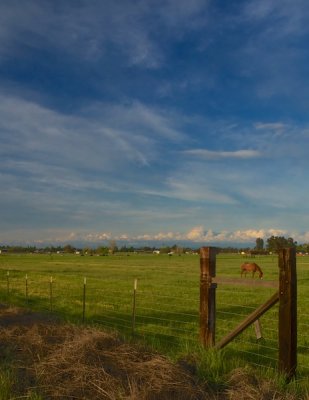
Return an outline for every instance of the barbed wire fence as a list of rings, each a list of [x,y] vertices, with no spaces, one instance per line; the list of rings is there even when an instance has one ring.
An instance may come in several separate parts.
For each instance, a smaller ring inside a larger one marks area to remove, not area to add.
[[[159,345],[167,348],[198,345],[200,332],[199,319],[200,298],[198,285],[191,287],[180,286],[177,294],[170,295],[170,286],[162,284],[156,287],[142,280],[127,280],[112,282],[112,278],[104,279],[72,275],[65,274],[65,280],[59,273],[52,276],[45,274],[23,274],[19,271],[9,271],[1,270],[0,293],[2,302],[11,305],[21,306],[38,311],[50,312],[61,315],[66,319],[87,324],[91,323],[109,329],[118,331],[126,336],[136,337],[154,345]],[[259,319],[260,325],[254,330],[254,326],[243,332],[227,347],[227,353],[255,366],[277,369],[278,359],[278,304]],[[252,312],[263,299],[268,297],[271,292],[271,288],[265,288],[256,296],[256,288],[241,288],[236,285],[229,287],[219,285],[217,292],[216,340],[224,336],[240,322],[244,317]],[[301,267],[298,272],[298,346],[297,350],[298,362],[298,373],[301,377],[308,376],[309,368],[309,321],[307,292],[309,279],[307,270],[302,273]]]

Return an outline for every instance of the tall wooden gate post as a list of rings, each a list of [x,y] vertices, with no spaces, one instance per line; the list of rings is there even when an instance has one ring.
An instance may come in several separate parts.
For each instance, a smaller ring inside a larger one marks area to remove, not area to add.
[[[216,296],[216,291],[217,283],[212,283],[212,279],[216,274],[216,248],[212,247],[202,247],[200,250],[200,341],[204,347],[210,347],[214,346],[215,342]]]
[[[279,348],[279,371],[281,372],[289,379],[293,378],[296,372],[297,360],[297,290],[296,267],[296,252],[295,248],[280,249],[278,262],[279,266]]]

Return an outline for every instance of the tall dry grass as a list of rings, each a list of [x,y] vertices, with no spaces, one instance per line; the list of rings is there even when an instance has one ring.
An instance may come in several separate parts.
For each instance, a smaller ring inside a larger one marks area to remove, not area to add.
[[[245,370],[236,370],[226,378],[226,384],[216,390],[210,388],[206,381],[199,378],[197,374],[199,359],[183,359],[177,363],[171,361],[166,357],[142,347],[123,342],[116,335],[92,328],[85,328],[61,323],[54,319],[40,314],[25,312],[19,309],[1,308],[0,313],[0,372],[9,366],[10,372],[1,384],[4,391],[1,400],[13,398],[44,399],[54,399],[163,400],[177,399],[182,400],[243,400],[247,399],[258,400],[294,400],[303,398],[279,389],[274,381],[262,380]]]

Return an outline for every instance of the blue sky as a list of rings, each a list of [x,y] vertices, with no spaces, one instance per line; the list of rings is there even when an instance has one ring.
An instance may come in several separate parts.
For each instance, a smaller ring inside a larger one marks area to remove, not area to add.
[[[76,241],[98,242],[113,239],[134,242],[146,240],[159,243],[189,241],[208,244],[255,242],[255,238],[276,235],[291,236],[300,243],[309,242],[309,188],[308,184],[309,110],[309,9],[305,0],[216,1],[208,0],[112,0],[26,0],[3,0],[0,4],[0,182],[2,190],[0,200],[0,243]]]

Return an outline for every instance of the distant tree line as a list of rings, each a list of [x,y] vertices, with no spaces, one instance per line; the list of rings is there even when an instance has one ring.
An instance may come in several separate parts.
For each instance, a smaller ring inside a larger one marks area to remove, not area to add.
[[[177,254],[182,254],[186,252],[198,251],[198,249],[193,249],[189,247],[183,247],[178,245],[158,247],[154,246],[143,246],[139,247],[129,246],[125,246],[118,247],[116,241],[111,241],[106,245],[99,246],[95,248],[88,246],[82,248],[80,247],[76,247],[70,244],[68,244],[61,246],[49,246],[38,248],[35,246],[0,246],[0,250],[4,252],[11,253],[69,253],[67,254],[79,253],[85,255],[105,255],[117,253],[131,253],[135,252],[142,253],[153,253],[155,250],[159,250],[163,254],[171,252]]]
[[[47,246],[43,248],[38,248],[35,246],[8,246],[2,245],[0,248],[1,252],[14,253],[65,253],[72,254],[77,252],[81,255],[102,255],[100,256],[111,255],[117,253],[131,253],[135,252],[142,253],[152,253],[155,251],[159,250],[161,254],[165,254],[172,253],[178,255],[185,253],[199,252],[199,249],[190,247],[185,247],[175,244],[171,246],[164,245],[159,247],[153,246],[143,246],[139,247],[129,246],[125,246],[118,247],[115,240],[111,240],[109,243],[93,248],[90,245],[83,248],[76,247],[70,244],[66,244],[62,246]],[[257,237],[254,248],[246,247],[242,248],[230,246],[217,248],[220,253],[238,253],[243,252],[247,253],[262,254],[277,253],[280,248],[295,247],[298,252],[305,253],[309,253],[309,243],[299,244],[290,237],[286,238],[282,236],[272,236],[265,240]]]
[[[266,246],[264,249],[264,240],[261,238],[257,238],[256,241],[256,245],[254,250],[258,252],[263,252],[266,250],[267,252],[278,253],[279,250],[283,248],[289,248],[293,247],[299,250],[297,244],[297,243],[293,238],[289,237],[290,238],[286,238],[283,236],[275,236],[273,235],[267,239],[266,242]]]

